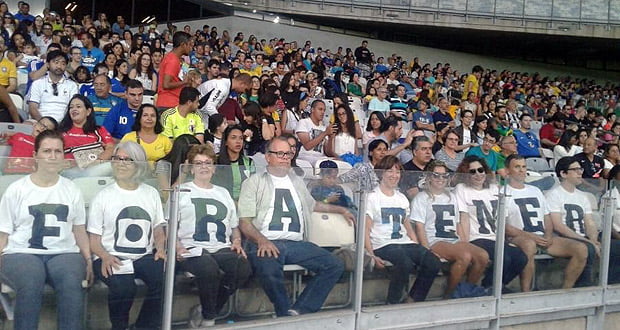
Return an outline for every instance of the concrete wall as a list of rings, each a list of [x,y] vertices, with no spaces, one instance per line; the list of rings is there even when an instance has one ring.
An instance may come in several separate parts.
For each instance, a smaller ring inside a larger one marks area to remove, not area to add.
[[[42,15],[44,9],[49,6],[49,0],[25,0],[30,6],[30,14],[35,16]],[[9,10],[12,14],[16,14],[18,10],[17,9],[17,3],[21,0],[2,0],[7,3]],[[64,12],[59,14],[64,15]],[[69,2],[71,1],[67,1],[67,3]]]
[[[218,31],[228,30],[233,37],[237,32],[243,31],[246,37],[253,34],[260,38],[269,39],[275,37],[283,37],[289,40],[296,40],[302,45],[307,40],[312,40],[314,47],[321,46],[325,49],[336,50],[338,46],[348,47],[353,49],[359,45],[362,40],[369,40],[369,48],[377,56],[388,56],[395,52],[410,61],[415,57],[419,57],[422,64],[428,62],[433,65],[438,62],[448,62],[455,68],[462,72],[469,72],[473,66],[479,64],[485,67],[501,70],[506,69],[513,71],[528,72],[539,72],[544,75],[552,76],[565,75],[595,79],[600,83],[608,81],[620,81],[620,73],[612,73],[604,71],[554,65],[533,62],[519,61],[438,49],[413,45],[390,42],[343,34],[342,30],[329,28],[311,24],[302,24],[296,21],[295,25],[284,24],[283,20],[278,24],[268,21],[235,16],[230,16],[186,22],[194,29],[202,28],[203,23],[218,27]],[[179,22],[175,24],[180,28],[187,23]],[[271,19],[276,17],[265,16]],[[260,14],[255,17],[262,17]]]

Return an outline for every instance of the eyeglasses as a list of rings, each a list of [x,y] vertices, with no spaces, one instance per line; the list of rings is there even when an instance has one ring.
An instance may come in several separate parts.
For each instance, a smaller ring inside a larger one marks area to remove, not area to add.
[[[208,166],[213,165],[213,162],[211,161],[195,161],[191,164],[197,167]]]
[[[44,128],[46,130],[54,130],[54,127],[49,127],[44,124],[40,121],[34,123],[34,126],[38,126]]]
[[[581,167],[577,167],[573,168],[568,168],[567,171],[577,171],[577,172],[581,173],[585,170]]]
[[[58,90],[58,84],[56,83],[52,83],[53,93],[54,96],[58,96],[59,95]]]
[[[450,173],[438,173],[432,172],[434,173],[431,173],[432,178],[439,179],[446,179],[450,177],[451,176]]]
[[[294,157],[295,153],[293,152],[274,151],[273,151],[268,151],[268,153],[276,155],[279,158],[290,158]]]
[[[481,173],[479,174],[485,173],[485,169],[482,167],[480,167],[476,169],[469,169],[469,173],[472,174]]]
[[[133,159],[129,157],[113,156],[110,158],[114,161],[117,161],[123,163],[127,163],[134,162],[134,159]]]

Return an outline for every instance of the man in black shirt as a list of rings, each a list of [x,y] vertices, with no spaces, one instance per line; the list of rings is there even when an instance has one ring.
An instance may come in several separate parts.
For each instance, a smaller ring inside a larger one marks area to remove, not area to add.
[[[371,67],[372,61],[371,52],[367,49],[368,42],[365,40],[363,40],[361,46],[356,48],[354,53],[357,63],[357,67],[360,72],[360,75],[364,77],[370,75],[372,66]]]
[[[415,138],[411,144],[413,159],[403,165],[403,169],[406,171],[401,177],[399,185],[400,191],[404,193],[411,201],[419,191],[419,182],[423,174],[424,169],[431,160],[432,158],[432,145],[428,137],[424,136],[419,136]]]

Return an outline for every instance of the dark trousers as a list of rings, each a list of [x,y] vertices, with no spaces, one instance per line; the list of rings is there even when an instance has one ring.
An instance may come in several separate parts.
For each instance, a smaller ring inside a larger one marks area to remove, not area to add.
[[[177,264],[180,270],[189,272],[193,274],[199,291],[200,301],[202,308],[202,314],[204,319],[212,320],[217,316],[232,294],[242,285],[247,281],[251,274],[251,267],[248,260],[227,248],[211,253],[203,249],[202,256],[198,257],[187,258]]]
[[[393,266],[390,272],[390,282],[388,291],[387,302],[390,304],[400,303],[403,290],[409,285],[409,277],[418,265],[418,273],[414,284],[409,292],[409,296],[415,301],[424,301],[441,266],[440,260],[429,250],[418,244],[390,244],[374,251],[377,256],[384,260],[391,262]]]
[[[504,250],[504,255],[502,283],[505,285],[512,281],[517,276],[522,272],[528,261],[527,256],[518,248],[505,243]],[[486,239],[478,239],[471,242],[473,244],[485,250],[488,254],[494,266],[495,241]],[[492,266],[487,268],[484,279],[482,281],[482,286],[489,289],[493,284],[493,277],[494,267]]]
[[[135,325],[139,329],[156,329],[160,328],[162,315],[161,296],[163,287],[164,269],[164,263],[162,259],[155,261],[153,255],[149,254],[139,259],[133,261],[134,274],[120,274],[114,275],[104,278],[101,271],[101,258],[95,261],[93,266],[96,277],[105,283],[109,287],[108,298],[109,317],[112,324],[112,329],[124,329],[128,328],[129,322],[129,313],[135,296],[137,291],[137,287],[134,280],[137,278],[143,280],[148,288],[140,313]]]

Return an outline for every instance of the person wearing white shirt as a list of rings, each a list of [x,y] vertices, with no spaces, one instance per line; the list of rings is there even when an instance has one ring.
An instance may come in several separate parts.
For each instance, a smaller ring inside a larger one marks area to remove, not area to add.
[[[441,266],[441,262],[435,254],[420,244],[409,217],[410,208],[409,201],[406,196],[398,191],[398,184],[401,176],[402,166],[396,156],[386,156],[374,167],[380,179],[380,185],[367,195],[365,220],[366,224],[365,240],[364,244],[366,251],[375,260],[375,267],[380,269],[385,268],[385,262],[388,261],[393,264],[390,274],[390,282],[387,297],[387,304],[396,304],[401,302],[404,290],[408,287],[410,274],[418,267],[416,281],[408,292],[406,302],[412,302],[424,301]]]
[[[188,189],[188,193],[181,194],[179,201],[179,220],[177,258],[179,269],[193,274],[199,291],[200,305],[193,309],[190,318],[190,327],[195,328],[215,325],[215,318],[233,293],[249,279],[251,268],[241,244],[241,234],[239,228],[235,202],[225,188],[212,184],[211,180],[215,171],[216,155],[211,145],[194,145],[189,151],[187,159],[191,167],[190,171],[194,177],[193,181],[181,185],[181,189]]]
[[[108,310],[113,329],[126,329],[129,325],[129,313],[137,291],[136,278],[142,279],[148,288],[135,325],[139,329],[158,329],[161,325],[161,296],[163,288],[165,249],[165,223],[160,195],[156,189],[141,182],[149,167],[144,149],[136,142],[128,141],[117,144],[112,157],[112,166],[115,182],[101,190],[94,198],[90,205],[88,228],[90,235],[90,245],[96,258],[93,266],[96,277],[108,285]]]
[[[38,120],[44,116],[51,116],[59,122],[63,119],[67,110],[67,106],[72,97],[79,92],[77,84],[74,82],[65,78],[64,74],[67,63],[67,57],[62,51],[58,50],[48,52],[46,61],[49,68],[47,75],[34,81],[26,98],[29,106],[29,111],[30,115],[33,119]]]
[[[527,175],[527,166],[524,156],[513,154],[508,157],[505,162],[508,176],[506,211],[506,233],[510,242],[518,246],[528,257],[528,263],[520,276],[522,291],[526,292],[531,290],[532,282],[535,271],[535,262],[534,257],[540,247],[547,254],[557,257],[570,258],[565,270],[563,288],[572,288],[583,271],[588,257],[588,250],[586,245],[578,241],[553,234],[554,232],[565,233],[570,230],[562,223],[552,223],[549,208],[546,199],[538,188],[524,183]]]
[[[581,287],[593,285],[592,275],[593,271],[592,267],[596,256],[600,254],[600,243],[598,240],[598,230],[592,216],[592,210],[587,193],[576,188],[583,182],[582,176],[583,169],[578,161],[573,157],[564,157],[559,160],[555,168],[556,175],[560,178],[561,184],[557,185],[545,194],[547,201],[551,218],[554,228],[561,236],[582,242],[586,245],[588,251],[586,264],[581,274],[575,283],[575,287]]]
[[[421,245],[428,248],[442,258],[451,262],[447,286],[444,297],[449,298],[466,273],[466,282],[477,286],[489,262],[488,254],[481,248],[465,241],[459,241],[456,232],[456,225],[459,213],[455,195],[447,190],[451,175],[447,166],[444,162],[435,160],[430,162],[426,167],[424,190],[417,194],[411,203],[411,213],[410,218],[415,224],[416,233]]]
[[[37,164],[35,172],[11,184],[4,193],[0,202],[0,249],[2,253],[2,266],[0,272],[1,281],[16,290],[14,322],[14,329],[38,329],[45,284],[52,283],[57,294],[57,329],[81,330],[85,307],[84,294],[84,280],[87,286],[93,283],[93,268],[87,234],[85,228],[85,206],[80,192],[73,182],[58,175],[65,165],[63,139],[56,131],[47,130],[40,133],[35,139],[34,158]]]
[[[466,156],[457,169],[457,173],[461,173],[462,182],[457,185],[455,191],[456,199],[459,212],[459,222],[457,226],[457,233],[461,241],[470,242],[486,251],[491,261],[495,262],[495,247],[496,235],[495,231],[498,200],[497,194],[500,190],[494,182],[494,176],[483,158],[475,156]],[[518,248],[505,243],[502,283],[506,285],[522,272],[527,263],[527,256]],[[488,267],[482,282],[482,287],[489,288],[493,283],[493,267]]]

